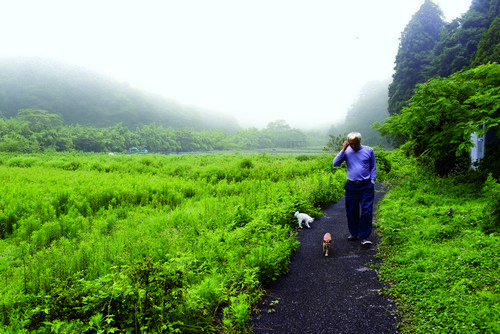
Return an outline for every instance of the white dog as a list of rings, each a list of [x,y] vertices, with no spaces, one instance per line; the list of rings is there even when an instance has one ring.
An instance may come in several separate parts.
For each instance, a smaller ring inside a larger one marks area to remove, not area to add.
[[[313,218],[308,215],[304,213],[299,213],[297,210],[294,215],[296,216],[298,220],[299,228],[302,228],[302,222],[305,222],[305,224],[309,229],[310,227],[309,223],[311,223],[314,221],[314,218]]]

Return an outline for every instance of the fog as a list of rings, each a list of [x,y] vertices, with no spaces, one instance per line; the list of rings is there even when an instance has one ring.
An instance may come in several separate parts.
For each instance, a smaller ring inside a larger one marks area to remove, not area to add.
[[[116,1],[18,0],[3,2],[0,6],[2,16],[0,22],[2,41],[0,57],[43,57],[83,67],[103,74],[142,90],[157,94],[180,103],[234,116],[243,127],[264,127],[270,122],[280,119],[284,120],[293,127],[305,129],[341,121],[364,85],[373,80],[385,81],[392,76],[400,35],[411,18],[425,0],[361,0],[343,1],[321,0],[259,0],[247,1],[225,0],[175,0]],[[467,11],[471,0],[436,0],[448,21]]]

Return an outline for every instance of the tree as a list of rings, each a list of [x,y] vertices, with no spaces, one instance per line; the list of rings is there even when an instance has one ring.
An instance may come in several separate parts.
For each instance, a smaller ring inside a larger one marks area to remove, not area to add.
[[[402,33],[398,52],[396,56],[396,61],[395,72],[393,76],[393,81],[389,86],[389,114],[398,114],[413,94],[416,84],[425,82],[428,78],[424,70],[430,63],[433,49],[439,39],[439,33],[444,24],[442,12],[439,7],[430,0],[427,0],[414,15]]]
[[[104,137],[102,129],[91,127],[82,127],[78,125],[73,127],[72,126],[73,140],[75,150],[79,151],[88,152],[101,152],[110,151],[106,148],[102,139]]]
[[[210,130],[206,131],[201,131],[196,133],[197,141],[201,143],[203,148],[208,151],[213,150],[223,150],[227,149],[227,141],[228,135],[222,131],[216,130]]]
[[[306,146],[307,141],[305,136],[300,130],[296,129],[292,129],[289,124],[287,124],[285,120],[277,120],[274,122],[270,122],[264,130],[263,133],[269,136],[272,141],[272,147],[289,148],[295,148],[302,147]]]
[[[235,135],[231,137],[231,142],[234,144],[235,148],[244,149],[256,149],[261,147],[261,143],[262,135],[260,131],[254,127],[250,127],[252,128],[242,129],[235,133]]]
[[[195,138],[193,132],[195,132],[191,129],[186,128],[184,129],[175,129],[175,138],[176,142],[180,145],[180,151],[187,152],[191,152],[196,151],[200,148],[199,147],[196,143]]]
[[[345,141],[347,137],[347,134],[342,134],[334,135],[330,134],[329,137],[330,137],[327,143],[323,148],[322,150],[325,152],[339,152],[342,148]]]
[[[19,120],[27,122],[31,131],[36,132],[40,132],[43,130],[48,130],[56,128],[61,127],[63,123],[59,115],[49,113],[48,111],[44,110],[23,109],[18,111],[18,115],[17,117]]]
[[[479,41],[488,28],[489,22],[487,18],[487,14],[471,8],[464,16],[453,21],[445,26],[440,35],[440,39],[433,51],[434,56],[431,64],[426,70],[428,78],[437,76],[446,77],[458,71],[469,68],[475,57]]]
[[[476,56],[473,62],[472,66],[476,66],[490,62],[496,62],[500,61],[500,17],[496,17],[492,23],[487,31],[483,35],[478,45],[478,48]]]
[[[1,138],[0,145],[0,151],[5,152],[13,152],[28,153],[31,151],[30,144],[29,140],[17,133],[11,133],[6,135]],[[31,145],[37,144],[36,141],[35,143],[31,143]]]
[[[288,131],[292,129],[291,128],[289,124],[284,120],[276,120],[276,121],[268,123],[266,130],[267,130],[274,133],[283,133]]]
[[[140,145],[137,139],[138,135],[130,130],[120,122],[115,125],[111,127],[106,131],[106,135],[108,139],[109,143],[108,147],[107,147],[110,152],[123,152],[132,147]]]
[[[490,129],[498,130],[500,123],[500,64],[486,64],[467,71],[458,72],[447,78],[435,78],[417,87],[416,93],[411,99],[408,106],[404,107],[400,114],[389,116],[380,129],[384,135],[397,136],[404,136],[407,141],[402,147],[418,157],[425,158],[433,164],[436,171],[441,175],[449,173],[454,167],[468,157],[472,145],[471,136],[472,132],[485,133]]]
[[[58,131],[58,135],[56,139],[55,146],[56,151],[59,152],[71,151],[74,150],[73,135],[71,132],[69,127],[60,127],[62,128]]]

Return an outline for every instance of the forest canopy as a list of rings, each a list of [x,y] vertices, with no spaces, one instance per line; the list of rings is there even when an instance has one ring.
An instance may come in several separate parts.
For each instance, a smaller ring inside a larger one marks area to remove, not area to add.
[[[470,166],[470,152],[473,145],[471,138],[472,133],[480,134],[498,132],[500,103],[498,69],[500,41],[497,28],[499,23],[500,0],[473,0],[469,10],[460,17],[448,23],[444,22],[439,8],[430,0],[426,0],[403,31],[392,82],[389,86],[389,112],[390,116],[380,130],[414,155],[429,162],[439,174],[447,174],[463,166]],[[498,139],[487,143],[484,161],[496,161],[498,157],[498,149],[495,145]],[[500,169],[493,164],[487,167],[490,172]]]
[[[395,69],[392,82],[389,86],[389,114],[398,114],[413,95],[417,84],[422,84],[433,77],[447,77],[454,73],[480,65],[499,61],[498,50],[500,40],[498,36],[498,19],[500,8],[500,0],[473,0],[469,9],[466,13],[450,22],[445,24],[441,9],[430,0],[426,0],[407,25],[401,35],[400,45],[395,60]]]
[[[233,134],[229,134],[220,130],[209,130],[197,131],[192,128],[185,127],[181,128],[164,127],[155,123],[146,124],[131,130],[121,122],[109,127],[102,127],[71,125],[64,124],[59,115],[53,114],[45,110],[21,109],[16,117],[5,119],[0,117],[0,152],[11,152],[28,153],[76,151],[89,152],[127,152],[133,147],[145,152],[169,153],[178,152],[199,152],[233,150],[276,149],[274,148],[291,149],[303,148],[307,146],[324,144],[323,137],[292,128],[283,120],[279,120],[269,123],[267,127],[261,130],[254,128],[242,129]]]
[[[408,106],[404,107],[401,113],[390,116],[380,130],[395,137],[404,136],[406,141],[403,147],[419,157],[425,156],[431,158],[438,172],[443,173],[449,172],[459,161],[468,157],[472,144],[471,137],[473,133],[485,134],[488,129],[497,129],[500,124],[500,65],[495,63],[479,66],[470,70],[458,72],[447,78],[434,78],[424,84],[417,86],[416,94],[410,99]]]

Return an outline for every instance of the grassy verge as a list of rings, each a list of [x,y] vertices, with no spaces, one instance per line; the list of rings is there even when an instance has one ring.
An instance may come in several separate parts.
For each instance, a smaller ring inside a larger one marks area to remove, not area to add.
[[[245,333],[252,306],[262,294],[262,286],[286,272],[290,254],[297,248],[295,211],[309,212],[313,217],[321,214],[321,207],[337,200],[344,194],[342,188],[345,173],[342,169],[332,170],[331,156],[214,154],[208,155],[150,155],[116,156],[85,154],[0,156],[0,331],[16,333],[191,333],[208,332]]]
[[[382,236],[382,242],[379,249],[384,261],[379,273],[381,278],[391,284],[387,293],[394,298],[403,321],[401,328],[406,333],[500,333],[500,217],[499,213],[500,185],[490,178],[486,180],[473,173],[466,175],[440,178],[430,173],[416,162],[405,158],[398,151],[392,155],[392,170],[387,179],[391,189],[384,198],[377,212],[377,224]]]

